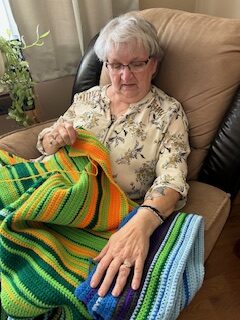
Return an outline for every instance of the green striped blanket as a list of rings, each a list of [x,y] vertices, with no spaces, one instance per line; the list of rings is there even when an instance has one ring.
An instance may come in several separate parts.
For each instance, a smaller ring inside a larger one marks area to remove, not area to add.
[[[110,235],[115,231],[123,217],[136,205],[129,200],[112,179],[109,157],[108,152],[90,133],[83,130],[78,130],[79,138],[74,146],[61,149],[47,163],[30,162],[2,151],[0,155],[1,162],[0,175],[0,238],[1,302],[7,314],[14,318],[31,318],[47,312],[55,308],[59,309],[64,319],[90,319],[85,305],[74,296],[74,291],[77,285],[87,277],[89,265],[89,259],[96,256],[106,243]]]
[[[115,301],[108,313],[103,300],[100,311],[94,312],[90,296],[98,297],[96,292],[92,292],[88,286],[90,261],[104,246],[112,233],[116,231],[122,221],[126,221],[136,210],[136,204],[128,199],[112,178],[109,155],[105,147],[89,132],[79,129],[77,142],[71,147],[68,146],[60,150],[45,163],[29,161],[0,150],[0,255],[2,319],[38,319],[53,320],[103,319],[127,319],[137,313],[137,301],[148,301],[148,294],[144,285],[151,274],[151,262],[147,263],[140,292],[130,292],[127,285],[123,296],[132,303],[127,316]],[[193,235],[187,247],[190,254],[185,253],[186,261],[195,261],[191,264],[184,264],[189,267],[184,276],[188,281],[194,268],[198,277],[196,282],[189,281],[189,285],[181,286],[181,293],[186,292],[185,305],[191,300],[195,292],[200,287],[203,275],[202,232],[202,220],[198,215],[192,215],[195,224],[183,223],[192,217],[180,214],[175,218],[164,224],[168,232],[156,231],[162,235],[168,235],[176,222],[179,227],[171,237],[171,246],[164,250],[165,263],[160,269],[159,277],[168,265],[168,254],[172,254],[171,259],[184,232],[188,231]],[[168,238],[156,235],[152,238],[155,244],[147,261],[153,260],[160,255],[161,241]],[[159,284],[154,282],[154,294],[161,293]],[[148,319],[138,315],[135,319]],[[184,306],[181,301],[181,308],[177,308],[178,312]]]

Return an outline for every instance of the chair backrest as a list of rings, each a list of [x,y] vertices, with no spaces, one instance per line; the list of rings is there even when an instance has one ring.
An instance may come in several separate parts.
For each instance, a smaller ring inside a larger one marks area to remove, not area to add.
[[[146,9],[139,12],[157,28],[160,44],[164,51],[164,57],[154,83],[167,93],[181,102],[189,120],[191,153],[188,162],[189,170],[188,179],[193,180],[198,178],[203,162],[216,135],[222,134],[219,128],[223,122],[223,119],[240,84],[240,20],[223,18],[163,8]],[[74,85],[73,93],[88,89],[91,85],[91,81],[86,81],[88,70],[82,67],[85,59],[91,57],[90,70],[96,69],[97,73],[93,84],[107,84],[109,80],[106,70],[94,55],[91,43],[91,47],[80,64],[77,80]],[[239,103],[234,105],[234,114],[231,110],[229,115],[234,116],[238,110],[238,118],[240,113]],[[234,130],[230,132],[236,135],[233,146],[237,150],[238,146],[239,136]],[[230,180],[223,189],[231,193]],[[203,180],[207,172],[205,167],[200,174]],[[217,186],[221,187],[222,182],[212,181]],[[229,118],[225,118],[225,124],[231,122]],[[240,169],[240,162],[234,164]],[[210,163],[209,171],[215,165]],[[85,80],[78,86],[81,78]],[[226,151],[228,142],[225,141],[225,149]],[[219,173],[213,170],[214,175]],[[101,76],[98,71],[102,69]],[[226,167],[231,170],[231,165]],[[236,167],[231,173],[236,172]]]

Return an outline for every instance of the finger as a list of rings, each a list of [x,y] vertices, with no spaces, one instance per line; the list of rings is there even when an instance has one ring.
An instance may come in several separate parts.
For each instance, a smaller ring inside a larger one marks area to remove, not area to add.
[[[144,264],[144,260],[140,259],[135,260],[134,273],[132,281],[132,288],[133,290],[137,290],[139,287],[141,282],[143,271]]]
[[[63,146],[64,145],[70,145],[71,143],[71,142],[68,132],[64,126],[60,126],[58,130],[58,134],[55,139],[58,143],[59,144]]]
[[[62,147],[66,145],[67,143],[63,140],[61,136],[59,135],[60,136],[56,136],[56,138],[54,140],[54,144],[60,146],[58,147]]]
[[[99,263],[97,266],[96,270],[93,275],[91,280],[90,284],[92,288],[96,288],[99,284],[105,273],[111,262],[113,258],[109,255],[110,256],[105,256]]]
[[[50,144],[52,145],[56,145],[60,147],[65,145],[65,143],[61,136],[62,126],[64,125],[60,124],[58,126],[54,128],[54,129],[50,134],[50,139],[51,137]]]
[[[102,297],[106,295],[109,290],[112,283],[115,277],[118,272],[121,265],[121,262],[118,260],[116,259],[112,261],[108,267],[103,281],[98,291],[98,295]]]
[[[72,123],[65,123],[65,128],[68,134],[70,141],[71,146],[76,140],[77,136],[77,134],[75,128],[74,128]]]
[[[99,262],[106,254],[108,250],[109,245],[107,244],[101,251],[94,259],[94,261]]]
[[[114,288],[113,287],[112,294],[113,296],[118,297],[121,293],[126,284],[128,277],[131,271],[131,268],[128,267],[123,264],[122,264],[119,269],[119,271]]]

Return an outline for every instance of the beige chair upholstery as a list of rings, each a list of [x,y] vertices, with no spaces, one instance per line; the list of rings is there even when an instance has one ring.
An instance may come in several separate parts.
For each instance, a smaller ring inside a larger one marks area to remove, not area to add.
[[[188,162],[189,168],[188,178],[190,186],[190,190],[187,204],[183,211],[197,213],[204,216],[205,224],[205,259],[209,255],[224,225],[229,213],[231,204],[228,194],[215,187],[196,181],[197,176],[206,153],[232,97],[238,86],[240,81],[240,20],[228,19],[214,17],[175,10],[159,8],[154,8],[140,12],[143,16],[154,24],[158,31],[160,43],[165,53],[155,83],[168,94],[178,99],[182,104],[188,117],[191,151]],[[33,158],[38,156],[35,146],[38,132],[52,123],[48,122],[0,137],[0,148],[10,151],[26,158]],[[103,67],[100,84],[109,82],[106,72]]]
[[[43,123],[36,124],[29,127],[16,130],[9,133],[3,134],[0,138],[0,148],[17,155],[26,159],[32,159],[37,158],[40,154],[36,147],[37,139],[39,132],[43,130],[46,127],[50,127],[54,120],[50,120]]]

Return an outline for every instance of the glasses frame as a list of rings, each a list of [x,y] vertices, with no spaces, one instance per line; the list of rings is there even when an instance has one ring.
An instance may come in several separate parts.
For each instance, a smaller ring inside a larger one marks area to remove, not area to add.
[[[143,61],[133,61],[128,64],[116,63],[110,63],[107,61],[106,60],[105,65],[112,73],[119,74],[123,71],[126,66],[130,72],[135,73],[135,72],[137,73],[143,71],[145,67],[148,63],[150,61],[151,57],[148,57],[148,59]],[[144,63],[143,69],[138,71],[139,70],[132,70],[133,67],[130,65],[136,64],[138,63]],[[113,65],[119,65],[119,69],[114,69]],[[109,68],[110,66],[110,70]]]

